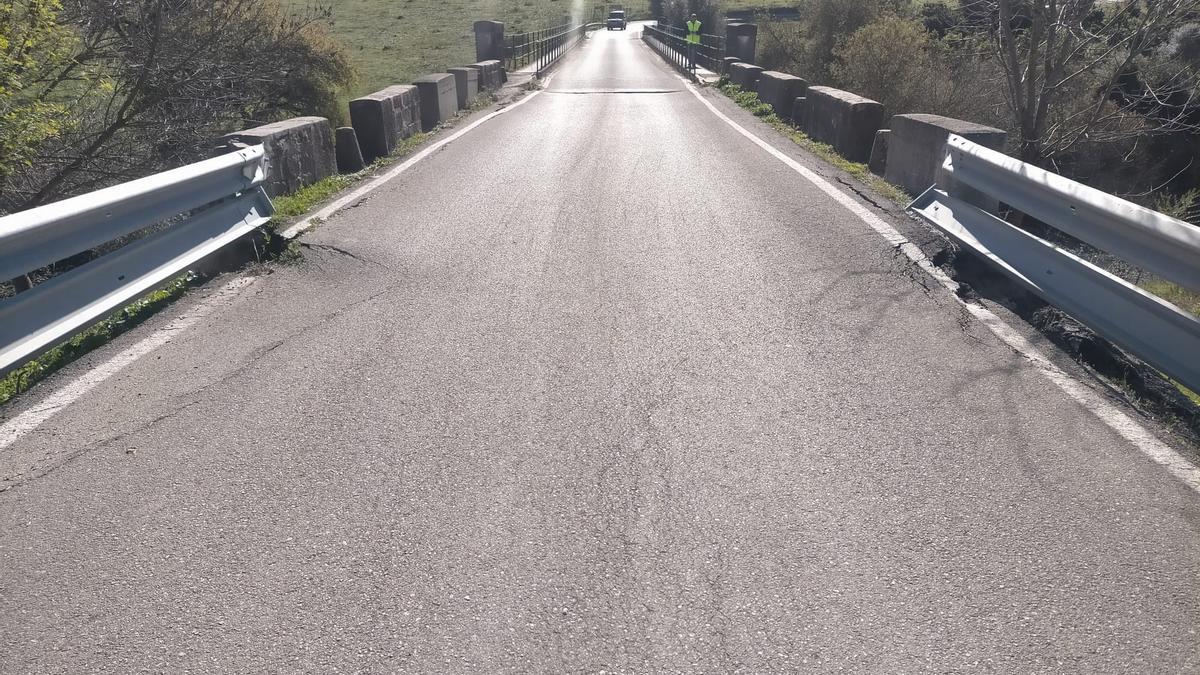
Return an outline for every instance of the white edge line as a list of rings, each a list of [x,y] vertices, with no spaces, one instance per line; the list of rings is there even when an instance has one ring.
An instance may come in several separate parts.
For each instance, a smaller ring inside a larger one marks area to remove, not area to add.
[[[137,360],[172,341],[179,334],[210,315],[234,296],[255,282],[256,277],[241,276],[232,280],[195,306],[187,309],[186,313],[73,380],[36,405],[26,410],[0,426],[0,450],[6,449],[19,439],[37,428],[84,395]]]
[[[968,301],[958,295],[959,285],[929,260],[922,250],[889,224],[844,192],[726,116],[704,97],[692,83],[680,77],[691,93],[716,116],[759,147],[791,168],[860,219],[939,283],[978,320],[1006,345],[1027,359],[1046,378],[1146,456],[1160,465],[1194,491],[1200,493],[1200,469],[1172,448],[1164,443],[1138,422],[1054,364],[1014,328],[982,305]]]
[[[284,230],[280,236],[286,239],[292,239],[328,219],[337,213],[361,200],[369,194],[406,171],[419,162],[483,124],[501,115],[508,113],[535,98],[548,86],[551,78],[547,77],[543,82],[543,90],[534,91],[516,102],[492,112],[449,136],[431,145],[392,169],[355,190],[329,204],[312,215]]]

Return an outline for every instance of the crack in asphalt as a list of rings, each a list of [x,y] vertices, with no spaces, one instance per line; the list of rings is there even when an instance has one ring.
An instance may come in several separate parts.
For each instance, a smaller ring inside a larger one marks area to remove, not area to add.
[[[396,283],[386,286],[369,297],[354,302],[322,315],[317,319],[281,338],[254,350],[248,358],[233,369],[217,379],[174,396],[168,404],[171,409],[128,430],[98,440],[75,450],[47,453],[21,471],[0,477],[0,493],[26,485],[35,480],[45,477],[87,453],[113,444],[120,440],[151,429],[199,404],[194,398],[209,390],[227,383],[239,377],[266,356],[314,329],[358,307],[371,302],[401,285]],[[348,252],[322,245],[309,245],[314,248],[329,249],[366,262],[370,262]],[[177,403],[190,398],[194,400]]]
[[[0,477],[0,493],[12,490],[44,477],[95,449],[113,444],[119,441],[151,428],[199,404],[199,401],[191,401],[162,414],[140,425],[136,428],[107,437],[87,446],[71,451],[45,453],[42,458],[19,472]]]
[[[345,256],[363,263],[377,266],[383,269],[391,269],[384,265],[376,261],[365,258],[348,250],[332,245],[299,241],[297,242],[300,247],[311,250],[330,252]],[[359,205],[357,203],[353,206]]]
[[[860,198],[879,210],[884,211],[888,211],[884,207],[872,198],[861,189],[840,176],[835,176],[835,180],[852,191]]]
[[[920,288],[923,295],[940,308],[949,308],[953,310],[954,320],[959,330],[960,334],[979,345],[988,344],[971,330],[975,323],[974,318],[965,306],[958,302],[950,303],[946,301],[947,296],[942,292],[940,286],[934,287],[930,285],[932,278],[911,259],[905,253],[902,248],[905,244],[897,244],[889,247],[899,276],[908,280],[911,284]]]

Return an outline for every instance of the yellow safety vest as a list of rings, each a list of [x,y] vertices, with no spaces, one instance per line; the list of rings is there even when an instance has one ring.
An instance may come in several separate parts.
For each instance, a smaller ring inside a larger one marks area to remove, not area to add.
[[[691,44],[700,44],[700,39],[701,21],[689,21],[686,23],[688,31],[687,42]]]

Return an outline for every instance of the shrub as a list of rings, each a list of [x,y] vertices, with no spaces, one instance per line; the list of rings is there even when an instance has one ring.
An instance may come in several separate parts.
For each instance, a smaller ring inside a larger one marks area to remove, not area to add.
[[[921,20],[925,30],[938,36],[938,38],[943,38],[960,24],[960,19],[950,7],[944,2],[932,2],[923,6],[921,10]]]
[[[874,22],[856,31],[835,49],[831,73],[834,82],[847,89],[880,102],[890,113],[929,112],[929,100],[938,96],[938,90],[947,77],[939,66],[938,44],[920,22],[889,16]]]

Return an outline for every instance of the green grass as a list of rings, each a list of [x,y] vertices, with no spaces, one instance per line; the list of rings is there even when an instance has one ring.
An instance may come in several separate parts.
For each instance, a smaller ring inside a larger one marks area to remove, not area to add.
[[[185,275],[174,280],[161,289],[147,295],[115,314],[77,335],[67,342],[54,348],[0,380],[0,406],[74,360],[133,328],[164,307],[183,295],[194,278],[189,275]]]
[[[1157,280],[1141,284],[1143,289],[1159,297],[1196,316],[1200,316],[1200,293],[1188,289],[1166,281]],[[1200,395],[1175,381],[1170,381],[1186,396],[1196,404],[1200,406]]]
[[[802,148],[826,162],[850,174],[877,193],[902,206],[907,206],[911,201],[911,197],[900,188],[885,181],[872,173],[866,165],[849,161],[837,153],[831,146],[815,141],[778,117],[770,105],[761,101],[755,92],[744,91],[739,86],[731,84],[723,79],[718,84],[719,90],[742,107],[772,126]]]
[[[507,34],[539,29],[560,24],[576,4],[587,20],[591,20],[597,3],[592,1],[560,0],[337,0],[333,5],[332,35],[346,45],[359,76],[347,96],[353,97],[376,91],[390,85],[410,82],[421,75],[471,63],[476,60],[473,25],[476,20],[505,21]],[[622,3],[636,17],[648,17],[648,2],[643,0]],[[284,0],[285,5],[300,12],[312,4],[312,0]]]
[[[1199,293],[1165,281],[1153,281],[1142,284],[1143,289],[1154,294],[1194,315],[1200,316],[1200,293]]]
[[[1182,393],[1196,405],[1200,407],[1200,395],[1172,379],[1168,377],[1167,379]]]
[[[282,223],[311,211],[315,206],[328,200],[336,194],[355,182],[354,175],[334,175],[303,188],[292,194],[275,198],[272,202],[275,208],[272,224]]]
[[[400,141],[392,155],[377,160],[362,171],[354,174],[334,175],[302,188],[291,194],[274,198],[272,202],[275,209],[270,225],[275,228],[295,218],[310,212],[323,203],[333,198],[336,194],[362,180],[372,176],[382,169],[409,154],[429,138],[430,133],[418,133],[411,137]],[[490,104],[491,100],[486,97],[481,97],[470,110],[474,110]]]
[[[475,62],[473,23],[477,20],[495,20],[504,22],[508,34],[540,29],[559,24],[574,11],[580,12],[586,21],[604,15],[608,3],[584,0],[338,0],[332,3],[332,35],[346,45],[357,72],[356,81],[343,96],[345,100],[376,91],[391,85],[411,82],[417,76]],[[801,0],[727,0],[719,4],[723,10],[761,9],[798,6]],[[635,20],[650,18],[648,0],[627,0],[620,3]],[[282,0],[286,6],[299,13],[313,4],[313,0]]]

